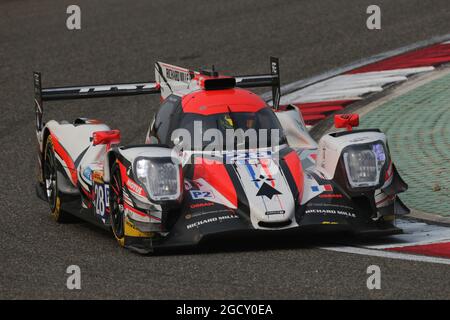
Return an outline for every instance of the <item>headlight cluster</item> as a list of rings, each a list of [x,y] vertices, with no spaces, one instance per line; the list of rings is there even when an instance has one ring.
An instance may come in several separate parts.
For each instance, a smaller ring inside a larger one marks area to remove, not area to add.
[[[180,177],[179,166],[172,162],[170,158],[141,158],[136,160],[135,165],[135,173],[138,179],[145,187],[151,199],[156,201],[173,200],[177,200],[180,196],[180,183],[181,185]]]
[[[380,181],[380,175],[386,162],[386,154],[384,146],[381,142],[373,144],[365,145],[359,145],[349,146],[343,153],[343,157],[345,168],[350,186],[354,188],[365,187],[372,187],[378,185]]]

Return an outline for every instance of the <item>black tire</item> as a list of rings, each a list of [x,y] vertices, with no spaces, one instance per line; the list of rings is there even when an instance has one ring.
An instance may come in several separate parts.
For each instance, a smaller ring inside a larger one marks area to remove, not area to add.
[[[52,218],[58,223],[71,222],[73,218],[70,214],[61,209],[61,193],[58,189],[57,172],[55,153],[52,138],[49,134],[46,143],[45,148],[43,169],[44,179],[45,194],[48,202],[50,206],[51,214]]]
[[[111,228],[114,235],[120,246],[124,246],[125,238],[125,217],[122,184],[121,178],[120,169],[117,163],[114,163],[111,170],[110,193],[109,199],[110,201],[110,216]]]

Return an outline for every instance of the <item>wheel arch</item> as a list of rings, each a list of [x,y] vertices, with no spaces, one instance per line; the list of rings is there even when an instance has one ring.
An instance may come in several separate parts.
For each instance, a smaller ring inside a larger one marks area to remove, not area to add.
[[[39,149],[39,166],[40,164],[39,173],[39,181],[40,183],[44,183],[44,163],[45,153],[47,142],[48,136],[50,135],[50,131],[48,127],[46,127],[43,129],[42,138],[42,147],[40,151]]]
[[[103,178],[104,182],[109,183],[111,178],[111,170],[115,161],[117,160],[118,156],[118,154],[116,150],[112,150],[108,152],[106,158],[105,157],[104,169]]]

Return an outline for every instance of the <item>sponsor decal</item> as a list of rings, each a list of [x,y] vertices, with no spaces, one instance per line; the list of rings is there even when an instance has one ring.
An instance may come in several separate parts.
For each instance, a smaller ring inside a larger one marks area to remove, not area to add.
[[[341,194],[321,194],[320,193],[319,198],[341,198],[344,196]]]
[[[203,202],[201,203],[195,203],[190,205],[190,208],[193,209],[207,207],[212,206],[215,204],[212,202]]]
[[[205,211],[193,212],[195,213],[190,212],[185,215],[185,219],[190,220],[188,219],[195,218],[196,218],[208,215],[214,215],[216,216],[220,214],[227,215],[236,215],[236,213],[234,210],[230,209],[225,209],[223,210],[217,210]]]
[[[274,215],[281,214],[285,214],[285,210],[278,210],[274,211],[268,211],[264,213],[267,215]]]
[[[189,72],[184,72],[179,70],[166,68],[166,77],[167,79],[177,81],[189,83],[191,79],[191,76]]]
[[[265,196],[270,199],[275,195],[281,195],[282,193],[277,190],[265,182],[264,182],[258,191],[256,195],[257,196]]]
[[[103,183],[103,173],[100,171],[93,171],[92,174],[92,180],[97,183]]]
[[[239,219],[239,216],[237,215],[231,214],[233,215],[227,214],[229,215],[225,215],[217,217],[213,217],[195,222],[187,225],[186,227],[188,230],[193,228],[197,228],[202,225],[212,223],[219,223],[225,221],[227,221],[233,219]]]
[[[139,195],[144,195],[143,188],[136,183],[134,182],[130,179],[128,179],[126,183],[126,184],[130,191],[131,191]]]
[[[109,213],[109,185],[96,183],[95,182],[94,187],[95,198],[94,203],[95,213],[103,218],[108,211]]]
[[[90,167],[86,167],[84,171],[83,172],[83,177],[89,182],[93,181],[91,179],[92,169]]]
[[[275,180],[274,178],[270,177],[271,178],[267,177],[266,177],[262,175],[260,175],[259,178],[256,178],[251,181],[254,182],[268,181],[270,182]]]
[[[239,164],[243,165],[248,163],[249,164],[255,164],[261,159],[271,159],[272,157],[272,152],[270,151],[259,151],[237,152],[233,151],[231,152],[226,152],[224,155],[224,162],[228,164]]]
[[[304,212],[307,214],[324,214],[338,215],[347,217],[356,218],[356,215],[353,213],[347,211],[336,209],[308,209]]]
[[[214,199],[214,194],[210,191],[195,190],[191,190],[190,193],[193,200],[197,200],[206,199],[206,200],[210,199]]]
[[[333,188],[331,184],[327,184],[325,185],[321,185],[311,186],[311,191],[316,192],[333,191]]]

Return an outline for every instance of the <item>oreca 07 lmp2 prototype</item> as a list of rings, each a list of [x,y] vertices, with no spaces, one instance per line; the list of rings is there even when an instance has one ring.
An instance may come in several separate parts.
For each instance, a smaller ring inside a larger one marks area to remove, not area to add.
[[[269,233],[292,230],[345,231],[360,235],[383,236],[402,232],[394,224],[395,217],[409,212],[397,195],[407,189],[391,160],[386,136],[377,129],[351,130],[358,122],[357,115],[340,115],[335,118],[336,126],[347,129],[324,135],[317,144],[309,135],[299,109],[293,105],[279,106],[280,88],[278,59],[271,57],[271,72],[265,75],[227,76],[219,75],[214,69],[197,72],[163,63],[155,63],[155,82],[42,88],[40,73],[34,72],[36,125],[38,144],[38,195],[49,203],[52,216],[58,222],[65,222],[73,215],[111,231],[119,244],[141,253],[148,253],[160,248],[194,245],[212,235],[251,233]],[[97,120],[78,118],[72,121],[43,121],[44,102],[56,100],[134,95],[159,94],[162,102],[155,116],[149,118],[149,127],[141,145],[121,145],[120,132]],[[272,87],[272,102],[270,106],[260,97],[247,89],[252,87]]]

